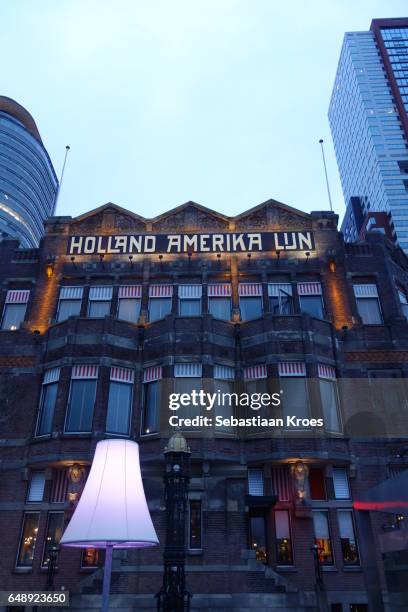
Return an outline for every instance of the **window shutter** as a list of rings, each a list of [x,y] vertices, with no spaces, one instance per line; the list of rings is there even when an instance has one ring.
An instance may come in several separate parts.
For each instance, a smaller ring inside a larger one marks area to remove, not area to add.
[[[248,487],[249,495],[260,496],[264,496],[264,486],[263,469],[254,469],[250,468],[248,471]]]
[[[353,284],[354,294],[356,298],[378,298],[378,292],[376,284]]]
[[[177,377],[188,378],[193,377],[202,378],[202,363],[197,364],[197,363],[190,364],[175,364],[174,369],[174,376]]]
[[[335,499],[350,499],[350,491],[347,473],[345,468],[333,468],[333,482]]]
[[[45,471],[36,471],[32,473],[30,483],[29,492],[27,502],[40,502],[43,500],[45,484]]]

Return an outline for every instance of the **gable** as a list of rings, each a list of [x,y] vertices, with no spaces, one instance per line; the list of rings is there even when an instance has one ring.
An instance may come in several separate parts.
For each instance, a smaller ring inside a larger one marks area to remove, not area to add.
[[[302,229],[312,229],[312,221],[310,215],[297,210],[274,200],[270,200],[253,208],[235,217],[235,229],[240,230],[261,230],[290,231]]]

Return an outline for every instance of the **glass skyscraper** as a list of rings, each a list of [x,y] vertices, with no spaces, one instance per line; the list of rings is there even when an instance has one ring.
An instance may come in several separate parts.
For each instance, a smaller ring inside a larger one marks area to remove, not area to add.
[[[346,206],[346,212],[341,228],[347,241],[357,240],[367,214],[375,212],[387,212],[389,224],[395,240],[408,253],[408,18],[374,19],[368,32],[346,32],[344,39],[329,108],[329,119]]]
[[[0,239],[6,237],[14,237],[19,239],[22,246],[29,247],[36,247],[44,233],[43,221],[53,215],[58,187],[58,181],[50,159],[42,141],[36,125],[30,114],[20,105],[10,98],[0,96]]]

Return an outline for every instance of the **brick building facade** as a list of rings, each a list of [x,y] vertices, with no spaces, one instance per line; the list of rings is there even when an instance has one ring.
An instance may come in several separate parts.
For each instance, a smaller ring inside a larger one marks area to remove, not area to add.
[[[346,244],[337,229],[337,216],[330,212],[305,213],[271,200],[235,217],[226,217],[191,202],[150,220],[110,203],[79,217],[52,217],[46,224],[46,233],[38,249],[22,249],[14,239],[0,242],[1,309],[0,358],[0,530],[2,537],[0,580],[3,589],[44,589],[49,547],[58,541],[82,490],[97,441],[107,437],[129,437],[139,442],[146,496],[161,544],[164,540],[163,451],[173,430],[169,425],[168,394],[202,388],[230,392],[281,393],[282,403],[275,415],[290,413],[323,417],[325,430],[306,429],[300,432],[236,427],[189,428],[183,431],[191,450],[186,573],[194,610],[248,609],[316,610],[313,546],[317,542],[327,601],[333,612],[368,610],[367,603],[383,599],[386,610],[404,610],[401,574],[408,561],[382,558],[377,538],[389,515],[354,513],[353,498],[405,466],[404,438],[353,436],[341,385],[342,380],[403,379],[408,373],[408,259],[383,234],[368,234],[365,242]],[[153,609],[162,579],[162,545],[154,550],[119,552],[113,561],[112,604],[119,609]],[[97,551],[60,550],[55,585],[70,590],[76,609],[87,610],[97,605],[103,559]],[[188,243],[172,249],[161,248],[163,238],[188,235]],[[139,253],[144,236],[158,236],[155,249],[152,242]],[[259,248],[261,239],[269,243],[266,250]],[[250,411],[240,406],[238,417]]]

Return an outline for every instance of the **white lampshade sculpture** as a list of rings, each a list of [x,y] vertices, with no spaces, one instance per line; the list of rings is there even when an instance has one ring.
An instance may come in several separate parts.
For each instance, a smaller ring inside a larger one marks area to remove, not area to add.
[[[144,492],[140,468],[138,443],[128,440],[111,439],[98,442],[89,475],[77,507],[61,539],[61,545],[70,547],[89,548],[106,548],[101,612],[105,612],[108,608],[113,548],[138,548],[156,546],[159,542],[149,512]]]

